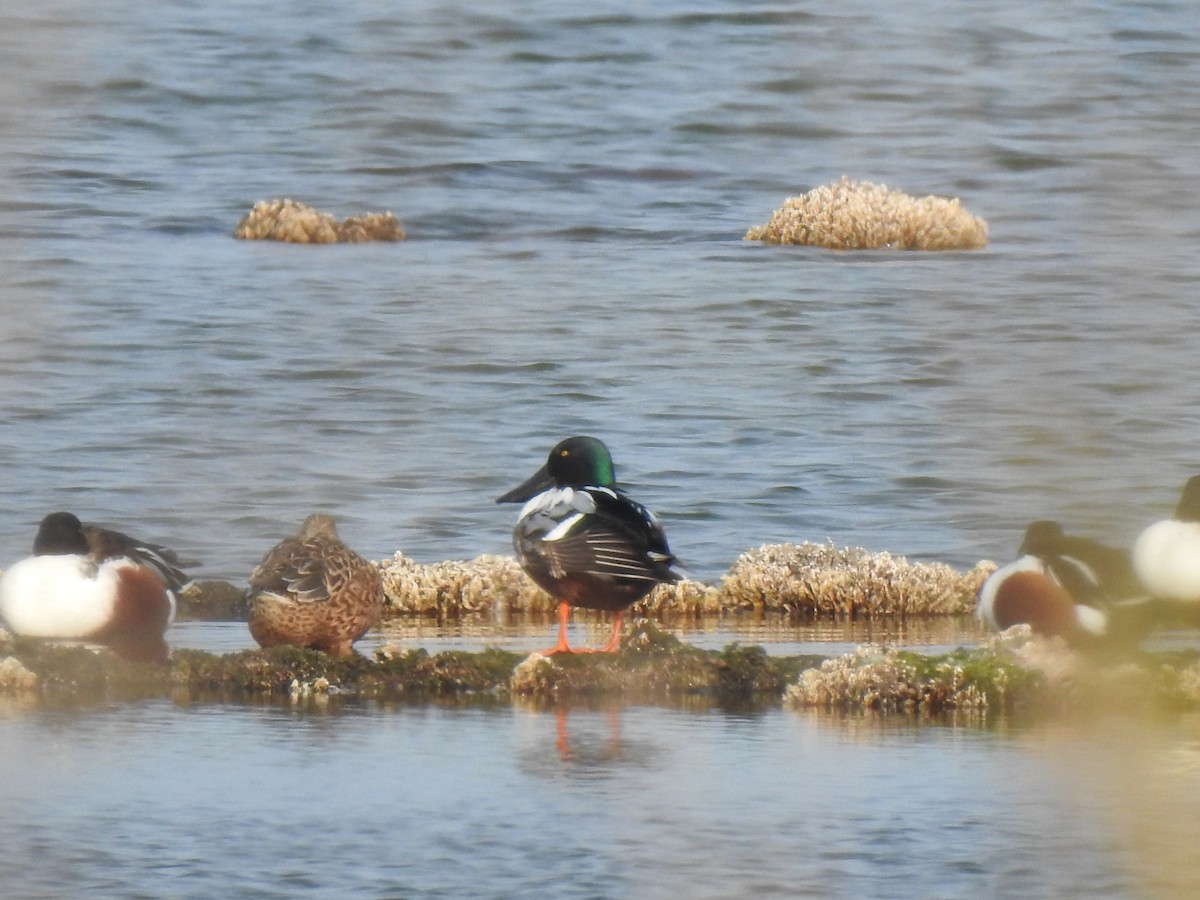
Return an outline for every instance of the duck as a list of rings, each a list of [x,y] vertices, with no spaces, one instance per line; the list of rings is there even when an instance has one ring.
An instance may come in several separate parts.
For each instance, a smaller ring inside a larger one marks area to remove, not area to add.
[[[1107,545],[1090,538],[1067,535],[1059,522],[1038,519],[1027,526],[1017,556],[1032,555],[1042,560],[1057,580],[1076,600],[1103,607],[1112,603],[1128,603],[1145,595],[1134,571],[1130,554],[1127,550]]]
[[[137,661],[167,662],[168,650],[164,635],[175,619],[177,590],[189,579],[178,567],[178,558],[168,549],[136,540],[123,533],[92,525],[84,525],[73,512],[56,512],[43,517],[34,541],[33,555],[14,564],[0,578],[0,616],[14,633],[32,637],[89,641],[108,645],[121,656]]]
[[[1155,522],[1143,530],[1135,540],[1132,551],[1134,569],[1145,590],[1155,598],[1177,604],[1200,604],[1200,475],[1192,477],[1185,483],[1173,517]]]
[[[266,553],[249,578],[249,629],[256,642],[264,648],[284,644],[323,651],[333,656],[350,656],[353,652],[352,645],[379,623],[385,595],[379,569],[341,542],[333,517],[316,512],[305,519],[296,535],[280,542]]]
[[[625,611],[659,584],[679,581],[681,576],[671,568],[677,561],[668,546],[664,530],[656,516],[617,487],[612,456],[603,441],[591,436],[574,436],[561,441],[551,451],[545,464],[526,481],[497,499],[496,503],[524,503],[513,531],[513,544],[522,567],[533,580],[557,601],[558,642],[542,655],[564,653],[618,652]],[[604,647],[572,649],[567,638],[567,626],[572,607],[614,612],[613,630]]]
[[[1036,634],[1061,637],[1069,641],[1103,637],[1109,631],[1111,609],[1115,603],[1135,603],[1139,593],[1128,552],[1086,538],[1067,535],[1059,522],[1038,519],[1027,526],[1015,560],[992,573],[980,588],[977,613],[984,622],[1001,631],[1017,624],[1028,624]]]
[[[183,571],[184,566],[193,565],[194,561],[183,562],[176,552],[159,544],[139,540],[124,533],[101,525],[82,523],[82,530],[92,556],[98,562],[123,556],[134,560],[156,571],[175,596],[191,582],[193,578]],[[33,552],[38,553],[36,540]]]

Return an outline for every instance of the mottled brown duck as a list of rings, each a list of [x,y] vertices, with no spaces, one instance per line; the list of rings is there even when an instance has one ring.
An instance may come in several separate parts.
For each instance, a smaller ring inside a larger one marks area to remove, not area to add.
[[[332,517],[316,513],[306,519],[296,536],[285,540],[269,551],[250,576],[250,607],[249,628],[254,639],[263,647],[285,644],[320,650],[336,656],[351,654],[353,643],[379,622],[383,601],[383,587],[378,569],[340,541]]]

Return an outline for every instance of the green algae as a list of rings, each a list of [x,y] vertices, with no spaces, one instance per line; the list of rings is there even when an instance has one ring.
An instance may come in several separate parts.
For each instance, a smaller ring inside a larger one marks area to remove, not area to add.
[[[9,689],[23,693],[36,693],[49,704],[88,702],[113,699],[132,700],[169,695],[172,685],[170,670],[164,666],[128,661],[108,651],[96,652],[83,646],[49,643],[36,639],[13,636],[0,640],[0,655],[17,661],[32,678]]]
[[[216,580],[199,580],[189,583],[177,596],[177,621],[247,621],[249,608],[246,588],[236,586],[228,582]]]
[[[698,696],[711,697],[723,706],[777,702],[790,678],[822,657],[772,657],[760,646],[744,647],[733,643],[721,651],[703,650],[683,642],[646,620],[638,620],[619,654],[585,654],[548,658],[534,653],[518,666],[512,677],[512,690],[521,696],[578,700],[614,694],[629,702],[678,702],[681,698]]]
[[[495,648],[432,654],[421,648],[384,647],[371,656],[332,657],[318,651],[281,647],[219,655],[191,649],[176,649],[168,664],[132,663],[107,650],[0,635],[0,694],[28,697],[51,705],[165,698],[183,702],[282,702],[311,697],[415,703],[606,703],[681,706],[703,701],[725,709],[778,707],[925,715],[960,710],[994,713],[1149,710],[1167,712],[1200,710],[1200,653],[1132,653],[1119,659],[1089,656],[1057,643],[1024,635],[1001,637],[984,645],[935,655],[865,645],[841,657],[770,655],[762,646],[733,643],[720,650],[702,649],[682,641],[645,619],[634,623],[619,654],[523,655]]]
[[[916,694],[913,698],[917,706],[937,711],[970,707],[1008,709],[1028,698],[1037,697],[1044,688],[1045,677],[1038,671],[1024,668],[1003,653],[986,648],[960,648],[947,655],[927,656],[907,650],[897,654],[911,672]]]
[[[790,678],[821,657],[772,657],[762,647],[733,644],[721,651],[699,650],[643,619],[632,629],[621,652],[554,656],[522,655],[490,647],[474,653],[460,650],[431,654],[423,649],[384,647],[371,658],[356,654],[344,658],[287,646],[218,655],[192,649],[175,650],[168,665],[133,664],[106,650],[17,638],[0,640],[0,656],[9,655],[32,674],[19,688],[48,698],[74,698],[80,701],[113,700],[159,696],[190,702],[238,702],[314,694],[353,698],[431,702],[441,699],[483,695],[506,700],[516,696],[549,699],[619,698],[623,702],[671,703],[690,696],[715,697],[721,704],[777,702]]]
[[[883,647],[864,646],[847,655],[826,660],[819,667],[806,670],[784,693],[785,704],[795,707],[814,707],[843,712],[862,711],[937,714],[958,710],[988,710],[1007,713],[1036,709],[1059,699],[1056,680],[1037,667],[1026,666],[993,643],[980,648],[960,648],[947,654],[929,655]]]
[[[1134,649],[1119,657],[1073,649],[1060,640],[1031,636],[1027,627],[997,637],[980,647],[958,649],[946,654],[928,655],[886,647],[862,646],[849,654],[825,660],[818,667],[807,669],[784,691],[784,705],[841,712],[936,714],[965,710],[1003,714],[1123,713],[1138,712],[1173,713],[1200,710],[1200,653],[1149,653]]]
[[[175,687],[197,697],[230,700],[286,694],[320,682],[324,685],[320,690],[366,698],[382,699],[404,697],[427,699],[465,693],[507,691],[508,680],[522,656],[492,648],[476,653],[452,650],[434,656],[422,649],[395,653],[381,652],[373,659],[356,654],[346,657],[332,657],[319,651],[285,646],[221,655],[182,649],[174,654],[172,665]]]

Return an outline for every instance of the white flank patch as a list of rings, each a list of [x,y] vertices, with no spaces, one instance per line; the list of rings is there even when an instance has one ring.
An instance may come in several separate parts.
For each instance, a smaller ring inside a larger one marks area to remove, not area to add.
[[[544,535],[543,540],[549,542],[559,540],[566,536],[576,524],[584,518],[583,513],[577,513],[560,522],[551,530]]]
[[[990,575],[981,588],[979,603],[976,612],[977,616],[993,628],[999,627],[995,618],[994,607],[997,592],[1003,581],[1012,575],[1021,572],[1030,572],[1047,576],[1046,568],[1038,557],[1026,555],[998,569]]]
[[[1144,587],[1155,597],[1187,602],[1200,602],[1200,524],[1169,519],[1158,522],[1145,529],[1137,539],[1132,550],[1132,559],[1136,574]]]
[[[577,492],[567,486],[566,488],[552,488],[537,495],[527,501],[520,512],[519,519],[523,519],[536,514],[548,515],[555,518],[566,513],[572,509],[582,512],[593,512],[595,508],[594,501],[581,492]],[[577,495],[585,497],[590,509],[580,509],[577,499]]]
[[[124,560],[106,563],[93,573],[93,566],[86,558],[75,555],[50,555],[30,557],[15,564],[0,577],[0,613],[10,629],[19,634],[40,637],[75,638],[85,637],[105,625],[112,615],[119,568],[133,564]]]
[[[1107,617],[1102,611],[1086,605],[1076,604],[1075,608],[1076,620],[1082,629],[1096,636],[1105,635],[1107,628]]]

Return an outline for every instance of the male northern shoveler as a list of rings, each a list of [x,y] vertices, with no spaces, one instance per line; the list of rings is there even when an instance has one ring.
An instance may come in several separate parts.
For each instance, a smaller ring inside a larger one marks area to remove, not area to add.
[[[1088,538],[1067,535],[1058,522],[1040,520],[1030,523],[1026,530],[1017,555],[1033,555],[1042,560],[1060,584],[1079,602],[1102,606],[1115,602],[1127,601],[1143,596],[1144,592],[1134,572],[1129,552]]]
[[[1036,521],[1027,526],[1017,560],[996,570],[980,588],[978,614],[984,621],[1001,630],[1016,624],[1029,624],[1035,632],[1070,639],[1104,635],[1108,629],[1109,607],[1115,602],[1135,598],[1138,590],[1128,555],[1123,551],[1086,538],[1067,536],[1057,522]]]
[[[550,453],[546,464],[524,483],[496,500],[525,503],[513,533],[514,546],[523,567],[534,581],[558,600],[558,643],[545,653],[576,652],[568,644],[566,630],[571,606],[615,612],[615,621],[610,639],[600,652],[614,652],[619,648],[624,610],[650,592],[656,584],[678,581],[680,576],[669,567],[676,561],[668,547],[663,529],[656,516],[617,489],[612,458],[604,443],[594,437],[576,436],[560,442]]]
[[[95,524],[83,523],[82,530],[92,556],[98,562],[113,558],[127,557],[155,570],[172,592],[177,593],[191,581],[190,577],[181,568],[195,563],[182,561],[175,552],[161,545],[139,540],[121,532]],[[35,540],[34,553],[40,552]]]
[[[380,620],[384,594],[379,570],[340,541],[332,518],[320,513],[308,516],[296,536],[283,541],[269,551],[250,576],[250,633],[262,647],[284,644],[321,650],[336,656],[350,655],[352,645]]]
[[[0,577],[0,615],[15,633],[36,637],[86,640],[107,644],[124,657],[142,661],[167,661],[167,647],[163,635],[174,619],[176,602],[174,592],[187,577],[168,561],[176,558],[168,549],[136,541],[121,533],[82,524],[74,514],[59,512],[44,517],[34,542],[34,555],[15,564]],[[173,575],[164,575],[164,565]]]
[[[1143,586],[1151,595],[1162,600],[1190,603],[1200,602],[1200,475],[1191,478],[1186,482],[1173,517],[1151,524],[1137,537],[1132,551],[1134,567]]]

